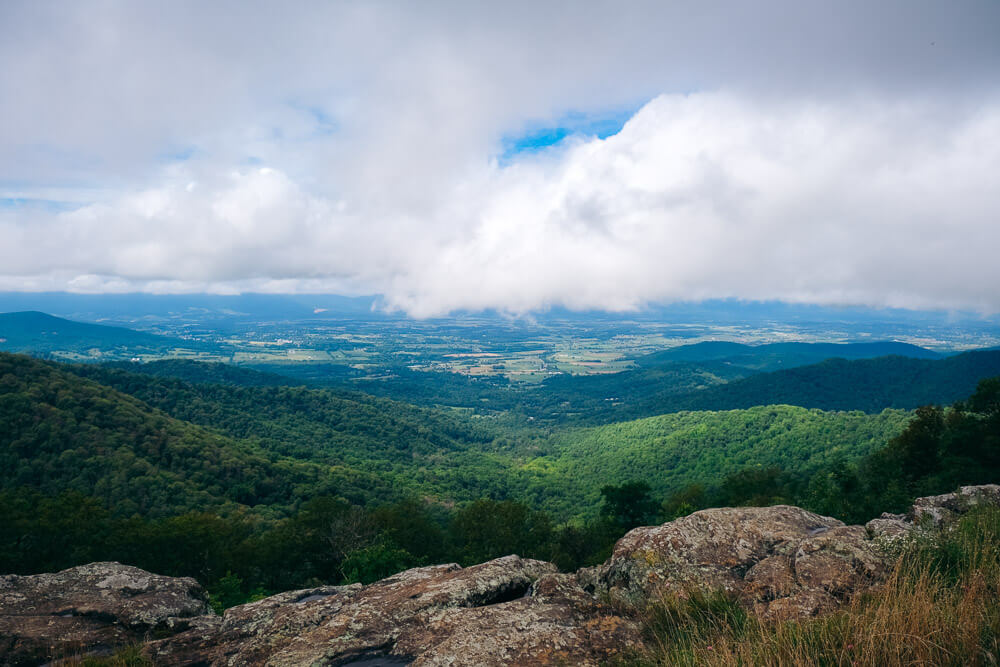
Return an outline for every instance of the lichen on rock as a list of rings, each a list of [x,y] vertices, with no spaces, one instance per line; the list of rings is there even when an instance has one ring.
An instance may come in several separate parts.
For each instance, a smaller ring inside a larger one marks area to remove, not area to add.
[[[0,655],[5,665],[37,664],[57,657],[107,652],[118,646],[143,640],[152,634],[176,632],[192,619],[211,615],[205,591],[194,579],[155,575],[138,568],[111,562],[99,562],[72,568],[55,573],[22,576],[0,575]]]
[[[627,647],[638,646],[638,627],[633,621],[615,616],[587,594],[572,575],[560,575],[550,563],[510,556],[467,568],[453,564],[411,569],[365,587],[357,585],[325,590],[321,596],[309,591],[284,594],[228,610],[218,629],[196,629],[149,645],[149,654],[159,662],[169,664],[200,663],[208,664],[331,665],[380,656],[425,665],[596,664]]]

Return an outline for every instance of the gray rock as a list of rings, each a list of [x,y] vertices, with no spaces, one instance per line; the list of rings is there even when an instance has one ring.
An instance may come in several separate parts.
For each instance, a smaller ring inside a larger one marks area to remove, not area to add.
[[[185,629],[189,619],[210,614],[205,592],[194,579],[159,576],[131,566],[104,562],[75,567],[56,573],[25,576],[0,575],[0,656],[6,665],[36,664],[57,657],[109,653],[119,646],[143,640],[153,634],[166,634]]]
[[[907,518],[913,523],[922,526],[939,527],[954,520],[975,506],[986,505],[1000,506],[1000,485],[993,485],[967,486],[961,487],[958,492],[918,498],[914,502]]]
[[[871,520],[864,525],[866,529],[874,540],[879,540],[886,544],[890,544],[910,534],[913,528],[913,524],[907,519],[906,515],[900,514],[883,513],[880,517]]]
[[[764,617],[785,618],[814,615],[833,608],[856,591],[878,580],[887,571],[885,558],[870,542],[866,529],[860,526],[845,526],[839,521],[787,505],[762,508],[719,508],[700,511],[661,526],[635,529],[618,542],[611,558],[600,570],[601,584],[611,598],[637,608],[668,594],[686,595],[693,589],[724,589],[742,598],[748,606]]]
[[[336,665],[368,660],[374,665],[386,660],[417,665],[534,665],[557,664],[596,665],[624,649],[639,645],[638,627],[631,621],[614,615],[583,590],[575,576],[557,574],[555,566],[547,563],[510,556],[464,569],[454,564],[412,569],[367,586],[333,587],[318,594],[310,590],[284,594],[228,610],[219,626],[199,628],[148,645],[148,651],[158,664],[255,665]]]
[[[757,563],[776,555],[791,557],[804,539],[843,525],[841,521],[789,506],[775,506],[763,508],[719,508],[703,510],[656,527],[637,528],[625,535],[616,545],[611,557],[600,569],[601,586],[614,599],[637,606],[666,593],[683,591],[692,587],[741,591],[744,586],[744,577]]]
[[[999,485],[963,486],[958,492],[916,499],[908,515],[885,514],[863,526],[844,526],[841,522],[786,505],[762,508],[719,508],[700,511],[660,526],[634,529],[618,542],[611,557],[599,570],[597,589],[615,600],[637,608],[668,594],[685,595],[691,588],[725,589],[741,597],[758,615],[768,618],[794,618],[819,614],[837,607],[856,593],[884,579],[899,551],[891,547],[918,530],[940,530],[973,507],[986,504],[1000,506]]]

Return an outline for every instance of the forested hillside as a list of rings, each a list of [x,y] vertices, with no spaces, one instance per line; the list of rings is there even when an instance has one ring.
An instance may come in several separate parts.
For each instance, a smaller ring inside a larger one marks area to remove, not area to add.
[[[525,413],[538,419],[586,424],[607,423],[669,412],[660,408],[670,405],[680,397],[696,394],[705,389],[745,377],[749,371],[713,361],[695,363],[681,362],[636,369],[618,373],[587,376],[558,376],[548,379],[539,387],[523,396],[523,409]]]
[[[289,376],[272,373],[220,362],[205,362],[182,359],[161,359],[143,363],[119,361],[105,363],[103,367],[140,373],[147,375],[178,379],[186,382],[256,387],[277,386],[289,386],[308,383],[298,381]]]
[[[446,503],[484,498],[522,500],[562,518],[596,515],[603,485],[649,480],[654,494],[663,496],[693,482],[709,483],[745,466],[778,466],[803,474],[836,457],[854,459],[887,441],[902,428],[907,416],[898,410],[879,414],[831,413],[780,406],[728,412],[689,412],[589,429],[542,430],[451,412],[426,409],[358,393],[307,388],[193,382],[132,372],[118,367],[52,364],[14,355],[2,355],[4,476],[5,483],[49,492],[66,487],[98,498],[117,514],[164,515],[189,509],[216,509],[244,504],[280,514],[292,511],[303,498],[330,493],[357,505],[373,505],[420,494]],[[279,378],[219,365],[165,362],[160,369],[178,368],[191,378],[269,384]]]
[[[789,368],[817,363],[831,358],[852,359],[863,359],[887,356],[902,356],[912,358],[934,359],[941,358],[941,354],[915,345],[890,341],[863,343],[813,343],[793,342],[750,345],[724,341],[707,341],[690,345],[679,346],[645,356],[636,360],[637,365],[644,367],[657,366],[666,363],[719,361],[730,365],[763,372]]]
[[[119,560],[168,574],[196,576],[208,585],[220,607],[241,601],[258,592],[296,588],[320,582],[369,581],[410,566],[453,560],[468,564],[512,552],[550,560],[567,569],[603,561],[616,538],[635,525],[657,522],[710,504],[793,502],[845,518],[879,503],[894,508],[910,496],[998,474],[995,381],[949,412],[923,408],[908,428],[909,413],[891,409],[875,415],[772,406],[722,412],[681,413],[600,427],[557,430],[507,429],[506,422],[420,408],[356,393],[292,387],[187,382],[111,368],[58,364],[0,353],[0,569],[9,573],[52,570],[94,560]],[[193,377],[229,376],[240,383],[257,378],[219,368],[183,367]]]
[[[219,385],[199,385],[91,366],[55,365],[21,356],[0,353],[0,477],[7,486],[28,486],[48,493],[67,488],[100,498],[118,514],[162,515],[192,509],[217,509],[231,503],[290,510],[304,498],[331,493],[361,504],[385,502],[421,492],[450,499],[470,499],[486,495],[506,495],[508,465],[501,459],[469,449],[470,442],[485,443],[490,437],[452,419],[386,400],[300,388],[250,388]]]
[[[318,466],[268,454],[256,446],[174,418],[112,388],[75,376],[61,367],[22,356],[0,353],[0,479],[5,490],[23,486],[49,495],[68,490],[94,497],[117,515],[165,516],[191,510],[232,511],[236,504],[282,506],[294,504],[302,493],[332,493],[337,485],[336,475]],[[385,482],[373,476],[362,481],[375,489],[384,488]]]
[[[586,429],[573,429],[553,436],[551,454],[533,459],[527,467],[546,473],[529,489],[531,499],[543,507],[585,507],[597,511],[602,486],[640,480],[647,484],[652,497],[663,498],[692,483],[709,487],[739,470],[777,467],[807,476],[836,460],[856,460],[882,447],[904,429],[912,414],[901,410],[886,410],[876,415],[853,412],[829,412],[782,405],[718,412],[682,412]]]
[[[298,387],[243,386],[187,382],[169,377],[160,378],[113,368],[80,365],[69,367],[72,372],[105,383],[179,419],[215,429],[233,438],[244,439],[267,452],[344,469],[376,475],[395,489],[395,493],[369,492],[362,479],[356,484],[344,478],[335,492],[354,503],[384,502],[407,493],[421,493],[447,500],[465,500],[482,496],[504,498],[513,495],[511,463],[503,451],[514,445],[491,423],[448,412],[430,410],[354,392]]]
[[[939,360],[916,359],[894,356],[857,360],[832,359],[818,364],[753,376],[665,402],[662,406],[664,411],[733,409],[770,404],[788,404],[827,410],[860,410],[873,413],[887,408],[910,409],[929,404],[949,404],[971,394],[980,380],[1000,374],[1000,349],[967,352]]]
[[[538,430],[522,427],[512,431],[503,422],[420,408],[358,393],[297,387],[252,387],[184,382],[175,378],[157,378],[116,368],[80,365],[67,367],[75,373],[102,382],[181,419],[219,430],[233,438],[248,439],[261,449],[297,459],[401,478],[401,485],[453,501],[482,496],[498,499],[517,498],[564,519],[576,516],[595,516],[600,504],[600,489],[607,484],[623,484],[638,478],[649,481],[656,496],[664,496],[691,483],[709,484],[743,467],[777,466],[803,475],[834,459],[854,460],[885,444],[905,426],[909,413],[892,409],[873,416],[858,412],[826,412],[787,406],[774,406],[719,412],[684,412],[588,429]],[[343,484],[338,493],[354,502],[371,502],[372,496],[359,495],[353,484]],[[185,362],[181,367],[189,370],[206,365]],[[671,376],[660,376],[668,388]]]
[[[925,359],[897,356],[850,360],[835,358],[815,364],[779,371],[760,373],[722,361],[675,362],[612,374],[592,376],[559,376],[546,381],[539,388],[524,394],[513,408],[537,419],[586,424],[603,424],[680,411],[729,410],[765,405],[789,405],[838,411],[862,411],[873,414],[888,408],[911,410],[925,404],[949,404],[972,393],[981,379],[1000,374],[1000,350],[971,351],[942,359]]]
[[[0,350],[45,354],[57,351],[83,354],[93,349],[105,351],[115,350],[124,353],[164,353],[178,347],[193,349],[205,348],[203,344],[119,327],[77,322],[35,311],[0,313]]]

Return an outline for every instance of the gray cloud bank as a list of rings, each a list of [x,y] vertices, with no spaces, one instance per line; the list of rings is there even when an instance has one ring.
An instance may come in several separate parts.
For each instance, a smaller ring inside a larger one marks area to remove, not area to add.
[[[522,312],[554,305],[624,311],[647,302],[723,297],[1000,312],[1000,185],[1000,39],[1000,4],[900,2],[628,3],[503,4],[487,10],[470,3],[324,3],[280,12],[271,4],[6,3],[0,11],[0,198],[48,201],[0,205],[0,290],[381,292],[390,306],[420,317],[482,307]],[[576,135],[548,148],[498,161],[504,138],[558,122],[568,112],[599,114],[640,107],[617,135],[602,139]]]

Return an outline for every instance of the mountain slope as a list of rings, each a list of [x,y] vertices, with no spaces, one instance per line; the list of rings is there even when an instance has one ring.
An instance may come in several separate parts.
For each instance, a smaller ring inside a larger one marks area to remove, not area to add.
[[[448,502],[512,494],[510,457],[491,450],[493,433],[472,423],[384,399],[298,387],[248,387],[201,385],[87,365],[56,364],[0,352],[0,483],[5,487],[25,486],[51,494],[68,488],[100,499],[117,513],[162,516],[189,510],[233,510],[238,505],[266,505],[279,514],[314,496],[337,495],[359,505],[374,505],[417,495],[436,497]]]
[[[723,410],[742,409],[763,405],[790,405],[827,410],[878,412],[887,408],[911,409],[928,404],[949,404],[974,392],[978,380],[1000,374],[1000,350],[983,350],[964,353],[940,359],[923,359],[895,356],[850,360],[838,358],[785,370],[762,373],[721,360],[694,362],[673,362],[600,376],[561,376],[545,381],[535,396],[527,395],[522,408],[526,414],[540,418],[571,418],[578,423],[603,424],[680,411]]]
[[[690,483],[715,484],[731,473],[749,467],[777,466],[798,473],[808,473],[835,459],[855,460],[881,447],[905,428],[911,413],[892,409],[873,416],[858,412],[826,412],[784,405],[774,405],[719,412],[683,412],[596,427],[567,430],[552,437],[548,454],[525,464],[539,475],[529,492],[542,507],[568,503],[592,512],[600,503],[600,489],[607,484],[621,484],[634,480],[649,483],[653,497],[662,498]]]
[[[707,341],[695,344],[681,346],[650,354],[635,361],[639,367],[649,367],[666,363],[719,361],[757,371],[769,371],[817,363],[831,358],[862,359],[893,355],[921,359],[939,359],[944,355],[912,344],[890,341],[855,343],[810,343],[796,342],[749,345],[723,341]]]
[[[196,348],[200,345],[189,341],[132,330],[127,328],[72,321],[35,311],[0,313],[0,349],[17,352],[48,353],[55,351],[85,353],[92,349],[134,354],[141,353],[162,353],[179,347]]]
[[[251,387],[284,386],[306,385],[308,382],[276,373],[258,370],[226,363],[197,361],[185,359],[162,359],[143,363],[123,361],[105,363],[105,367],[158,377],[171,378],[194,384],[216,384]]]
[[[664,412],[679,410],[711,410],[746,408],[757,405],[786,404],[828,410],[859,410],[877,412],[887,408],[911,409],[928,404],[949,404],[971,394],[980,380],[1000,374],[1000,351],[985,350],[968,352],[939,360],[913,359],[896,356],[857,360],[832,359],[818,364],[753,376],[664,401],[659,407]]]
[[[120,515],[160,516],[196,509],[234,510],[237,504],[289,505],[306,489],[316,493],[336,491],[338,475],[320,466],[265,454],[254,446],[171,417],[109,387],[79,377],[50,364],[19,355],[0,353],[0,481],[5,488],[26,486],[51,494],[69,489],[100,498]],[[363,480],[379,488],[378,478]]]
[[[584,376],[561,375],[548,379],[525,398],[524,409],[529,415],[543,419],[557,416],[561,418],[572,417],[584,423],[606,423],[657,414],[667,411],[658,409],[661,404],[669,404],[678,395],[684,396],[745,377],[749,373],[743,369],[713,361],[698,362],[678,362],[608,374]]]
[[[230,437],[251,442],[268,453],[376,475],[396,488],[393,493],[368,492],[361,483],[341,485],[337,493],[359,504],[383,500],[410,492],[438,496],[447,501],[512,494],[509,455],[496,449],[499,432],[489,424],[451,413],[418,407],[357,392],[292,386],[244,386],[185,382],[175,378],[150,376],[117,368],[89,365],[66,366],[70,371],[122,391],[174,417],[217,430]],[[254,371],[237,374],[241,380],[247,380]],[[197,365],[208,374],[215,365]]]

